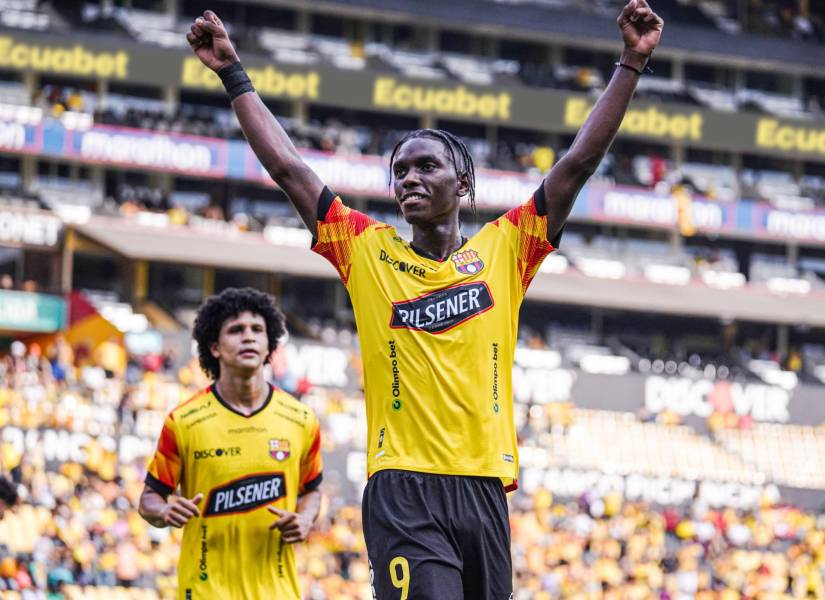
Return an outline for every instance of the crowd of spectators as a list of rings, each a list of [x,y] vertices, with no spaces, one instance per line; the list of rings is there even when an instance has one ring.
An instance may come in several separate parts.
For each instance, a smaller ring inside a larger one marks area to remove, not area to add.
[[[791,0],[754,0],[745,4],[744,22],[746,31],[760,35],[786,38],[819,43],[825,42],[825,22],[821,15],[812,14],[810,10],[801,10],[802,2]]]
[[[59,336],[48,342],[14,342],[0,365],[0,470],[15,483],[21,500],[0,519],[0,593],[9,598],[94,598],[101,588],[111,599],[173,597],[180,532],[150,528],[135,511],[142,486],[145,464],[166,411],[207,383],[194,362],[178,360],[171,352],[134,357],[113,337],[91,350]],[[589,492],[575,499],[554,498],[550,490],[540,488],[533,493],[519,492],[510,497],[516,600],[548,600],[552,598],[700,598],[704,599],[825,597],[825,516],[768,502],[749,512],[710,508],[697,499],[690,506],[660,507],[624,501],[620,495]],[[306,599],[369,599],[369,577],[358,506],[344,489],[346,475],[328,468],[323,514],[310,540],[297,554]],[[356,401],[342,392],[319,393],[280,356],[273,361],[270,378],[313,405],[322,417],[327,453],[351,444],[339,435],[342,422]],[[357,374],[358,364],[351,356],[349,367]],[[557,418],[561,405],[548,412]],[[358,431],[345,419],[345,429]]]

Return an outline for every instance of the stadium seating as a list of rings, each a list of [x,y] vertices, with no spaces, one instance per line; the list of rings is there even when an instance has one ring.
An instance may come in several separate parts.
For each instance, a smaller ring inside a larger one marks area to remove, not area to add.
[[[764,473],[772,480],[782,485],[820,489],[825,489],[825,467],[822,463],[822,458],[825,454],[825,431],[821,428],[787,425],[757,424],[749,430],[735,429],[723,429],[715,434],[716,438],[723,447],[740,456],[744,462]]]
[[[546,259],[522,308],[514,375],[513,409],[521,453],[520,490],[509,496],[516,600],[764,600],[825,598],[825,423],[819,400],[825,387],[825,341],[807,317],[819,317],[825,274],[822,245],[787,233],[811,228],[825,203],[825,174],[818,157],[766,148],[728,152],[726,146],[623,133],[583,192],[559,249]],[[174,598],[180,532],[150,528],[135,512],[147,463],[167,411],[208,383],[192,358],[188,331],[203,295],[236,280],[278,291],[292,332],[267,369],[267,378],[313,408],[320,417],[326,466],[322,515],[309,541],[296,550],[302,586],[308,600],[361,600],[371,597],[359,502],[366,475],[366,422],[361,355],[348,306],[331,270],[293,273],[291,261],[307,258],[311,236],[290,204],[240,148],[241,128],[220,90],[139,80],[0,70],[0,124],[20,148],[31,130],[55,145],[42,155],[5,146],[0,161],[0,233],[10,235],[30,214],[63,219],[62,237],[76,245],[76,277],[106,261],[117,275],[81,291],[113,335],[93,350],[83,341],[2,332],[0,359],[0,469],[20,483],[22,501],[0,520],[0,597],[24,600]],[[365,80],[373,73],[410,77],[431,88],[507,91],[552,102],[595,98],[612,75],[617,46],[615,16],[625,0],[348,0],[237,3],[215,0],[245,61]],[[818,128],[825,115],[821,73],[823,7],[811,0],[807,16],[792,3],[709,0],[655,0],[668,21],[668,42],[638,86],[639,106],[709,115],[705,127],[746,114]],[[410,127],[426,123],[460,133],[476,161],[480,195],[504,182],[528,193],[572,144],[574,125],[531,131],[515,110],[510,121],[343,106],[275,95],[263,96],[303,156],[379,180],[370,193],[347,195],[357,209],[412,235],[385,189],[387,155]],[[192,0],[0,0],[0,25],[11,38],[59,40],[62,45],[121,41],[137,73],[141,47],[163,56],[187,51],[183,34],[203,4]],[[97,157],[87,161],[68,151],[92,128],[155,139],[196,136],[214,159],[205,176]],[[134,258],[88,234],[92,222],[102,230],[145,233],[144,241],[211,246],[251,258],[249,248],[287,257],[291,268],[273,275],[210,264],[194,267]],[[36,291],[30,271],[71,268],[63,246],[49,251],[3,238],[0,292]],[[503,201],[495,197],[475,215],[462,213],[462,234],[471,235],[502,212]],[[131,304],[125,300],[144,266],[150,289],[181,295]],[[752,224],[747,237],[693,224],[705,212],[723,222]],[[684,312],[682,299],[706,296],[715,301],[702,316]],[[167,284],[158,271],[179,269],[198,283]],[[777,310],[730,313],[768,297]],[[812,309],[787,318],[784,308],[807,299]],[[222,175],[224,162],[247,167],[243,177]],[[764,222],[777,215],[794,223],[771,230]],[[609,214],[606,197],[613,195],[622,209]],[[621,302],[636,292],[644,302],[628,307]]]

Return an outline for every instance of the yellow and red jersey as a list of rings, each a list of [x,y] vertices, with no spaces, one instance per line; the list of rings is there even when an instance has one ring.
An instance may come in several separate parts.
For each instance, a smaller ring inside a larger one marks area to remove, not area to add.
[[[392,228],[348,207],[325,188],[319,207],[318,238],[312,249],[334,264],[352,299],[363,360],[368,429],[367,464],[369,474],[385,469],[401,469],[441,474],[500,477],[508,489],[514,489],[518,471],[517,440],[514,426],[511,383],[519,309],[525,293],[545,256],[555,248],[547,241],[547,219],[536,206],[544,204],[542,187],[529,200],[486,225],[443,262],[422,256]]]
[[[212,386],[176,408],[166,417],[155,454],[148,468],[146,483],[164,496],[178,489],[188,499],[202,492],[204,497],[200,504],[201,516],[190,520],[184,528],[178,572],[178,597],[183,600],[222,598],[233,599],[301,598],[292,545],[283,543],[279,531],[268,529],[277,518],[265,508],[271,505],[294,512],[299,495],[318,488],[322,477],[319,424],[313,411],[284,392],[272,388],[267,402],[252,415],[246,416],[231,409]]]

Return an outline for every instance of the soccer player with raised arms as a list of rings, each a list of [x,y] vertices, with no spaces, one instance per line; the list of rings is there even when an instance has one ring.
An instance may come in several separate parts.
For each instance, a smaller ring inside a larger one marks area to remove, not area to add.
[[[411,242],[401,238],[393,228],[350,208],[303,162],[294,145],[255,92],[218,16],[209,10],[196,20],[186,38],[201,61],[221,77],[249,145],[273,179],[287,194],[315,239],[313,249],[334,264],[351,297],[363,356],[368,432],[368,480],[363,499],[364,530],[372,572],[373,596],[381,600],[506,600],[512,596],[512,580],[506,493],[517,486],[518,460],[513,414],[511,380],[520,303],[543,258],[557,247],[563,226],[581,186],[595,170],[614,139],[650,55],[659,42],[663,23],[644,0],[629,0],[617,20],[625,46],[613,76],[566,155],[557,162],[531,197],[468,239],[460,234],[459,207],[465,197],[474,207],[475,189],[473,161],[463,142],[445,131],[427,129],[411,132],[396,146],[389,163],[395,198],[413,233]]]
[[[215,383],[174,409],[164,421],[156,452],[148,470],[139,507],[140,514],[153,526],[183,528],[183,539],[178,567],[178,597],[182,600],[216,599],[239,600],[301,599],[292,544],[305,540],[320,510],[322,467],[319,423],[311,409],[266,382],[262,368],[285,332],[284,318],[269,295],[249,288],[230,288],[207,300],[199,311],[193,328],[201,366]]]

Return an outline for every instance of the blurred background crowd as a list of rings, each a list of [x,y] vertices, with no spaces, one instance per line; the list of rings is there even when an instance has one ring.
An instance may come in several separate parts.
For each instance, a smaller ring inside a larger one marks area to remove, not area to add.
[[[4,598],[174,598],[180,532],[149,527],[135,511],[148,457],[165,411],[207,383],[194,362],[176,360],[172,352],[135,355],[115,340],[105,341],[92,354],[58,336],[44,349],[37,343],[13,342],[10,353],[0,364],[0,425],[3,429],[2,464],[4,473],[16,484],[20,499],[0,520],[0,587]],[[563,498],[542,485],[530,485],[510,496],[514,565],[518,599],[585,598],[708,598],[825,598],[825,514],[788,505],[766,489],[746,508],[717,506],[698,496],[676,506],[629,499],[620,492],[590,488]],[[328,461],[323,512],[307,544],[297,552],[306,599],[369,599],[369,577],[357,499],[358,482],[350,482],[335,459]],[[325,454],[358,446],[363,417],[359,395],[315,387],[295,361],[295,354],[289,346],[279,349],[267,370],[268,378],[314,406],[322,418]],[[560,436],[572,446],[577,422],[586,423],[594,417],[566,402],[541,405],[530,400],[520,433],[523,448],[545,446],[544,435]],[[681,419],[674,411],[624,416],[641,426],[662,429],[665,439],[676,445]],[[664,456],[668,469],[688,468],[683,461]],[[557,460],[565,456],[556,439],[551,445]],[[615,433],[637,437],[626,423]],[[700,458],[699,442],[693,440],[688,451]],[[613,441],[597,444],[597,453],[607,452]],[[602,466],[611,467],[602,454]]]
[[[0,470],[13,484],[0,490],[0,597],[14,599],[174,598],[179,532],[149,528],[134,509],[165,413],[207,383],[192,358],[189,335],[195,309],[206,297],[229,286],[251,286],[274,294],[287,316],[291,335],[272,360],[267,377],[314,408],[321,417],[326,463],[323,512],[311,539],[297,551],[302,580],[309,600],[370,598],[360,517],[365,428],[360,362],[351,306],[333,271],[307,249],[311,241],[291,206],[248,152],[225,95],[218,85],[188,68],[184,30],[207,7],[220,14],[248,67],[270,73],[255,84],[304,157],[349,204],[410,234],[388,193],[387,155],[404,132],[420,127],[442,127],[466,139],[478,168],[478,214],[461,213],[467,236],[527,196],[571,144],[581,115],[609,81],[619,49],[614,20],[624,0],[329,0],[319,3],[284,0],[0,0]],[[818,0],[655,0],[666,22],[665,39],[638,88],[635,115],[577,201],[558,251],[545,260],[522,306],[514,379],[515,418],[521,449],[520,489],[510,497],[517,599],[764,600],[825,597],[825,124],[825,3]],[[372,93],[379,79],[426,93],[505,94],[518,110],[495,118],[457,112],[454,106],[390,106]],[[317,95],[272,84],[314,75],[320,81]]]

